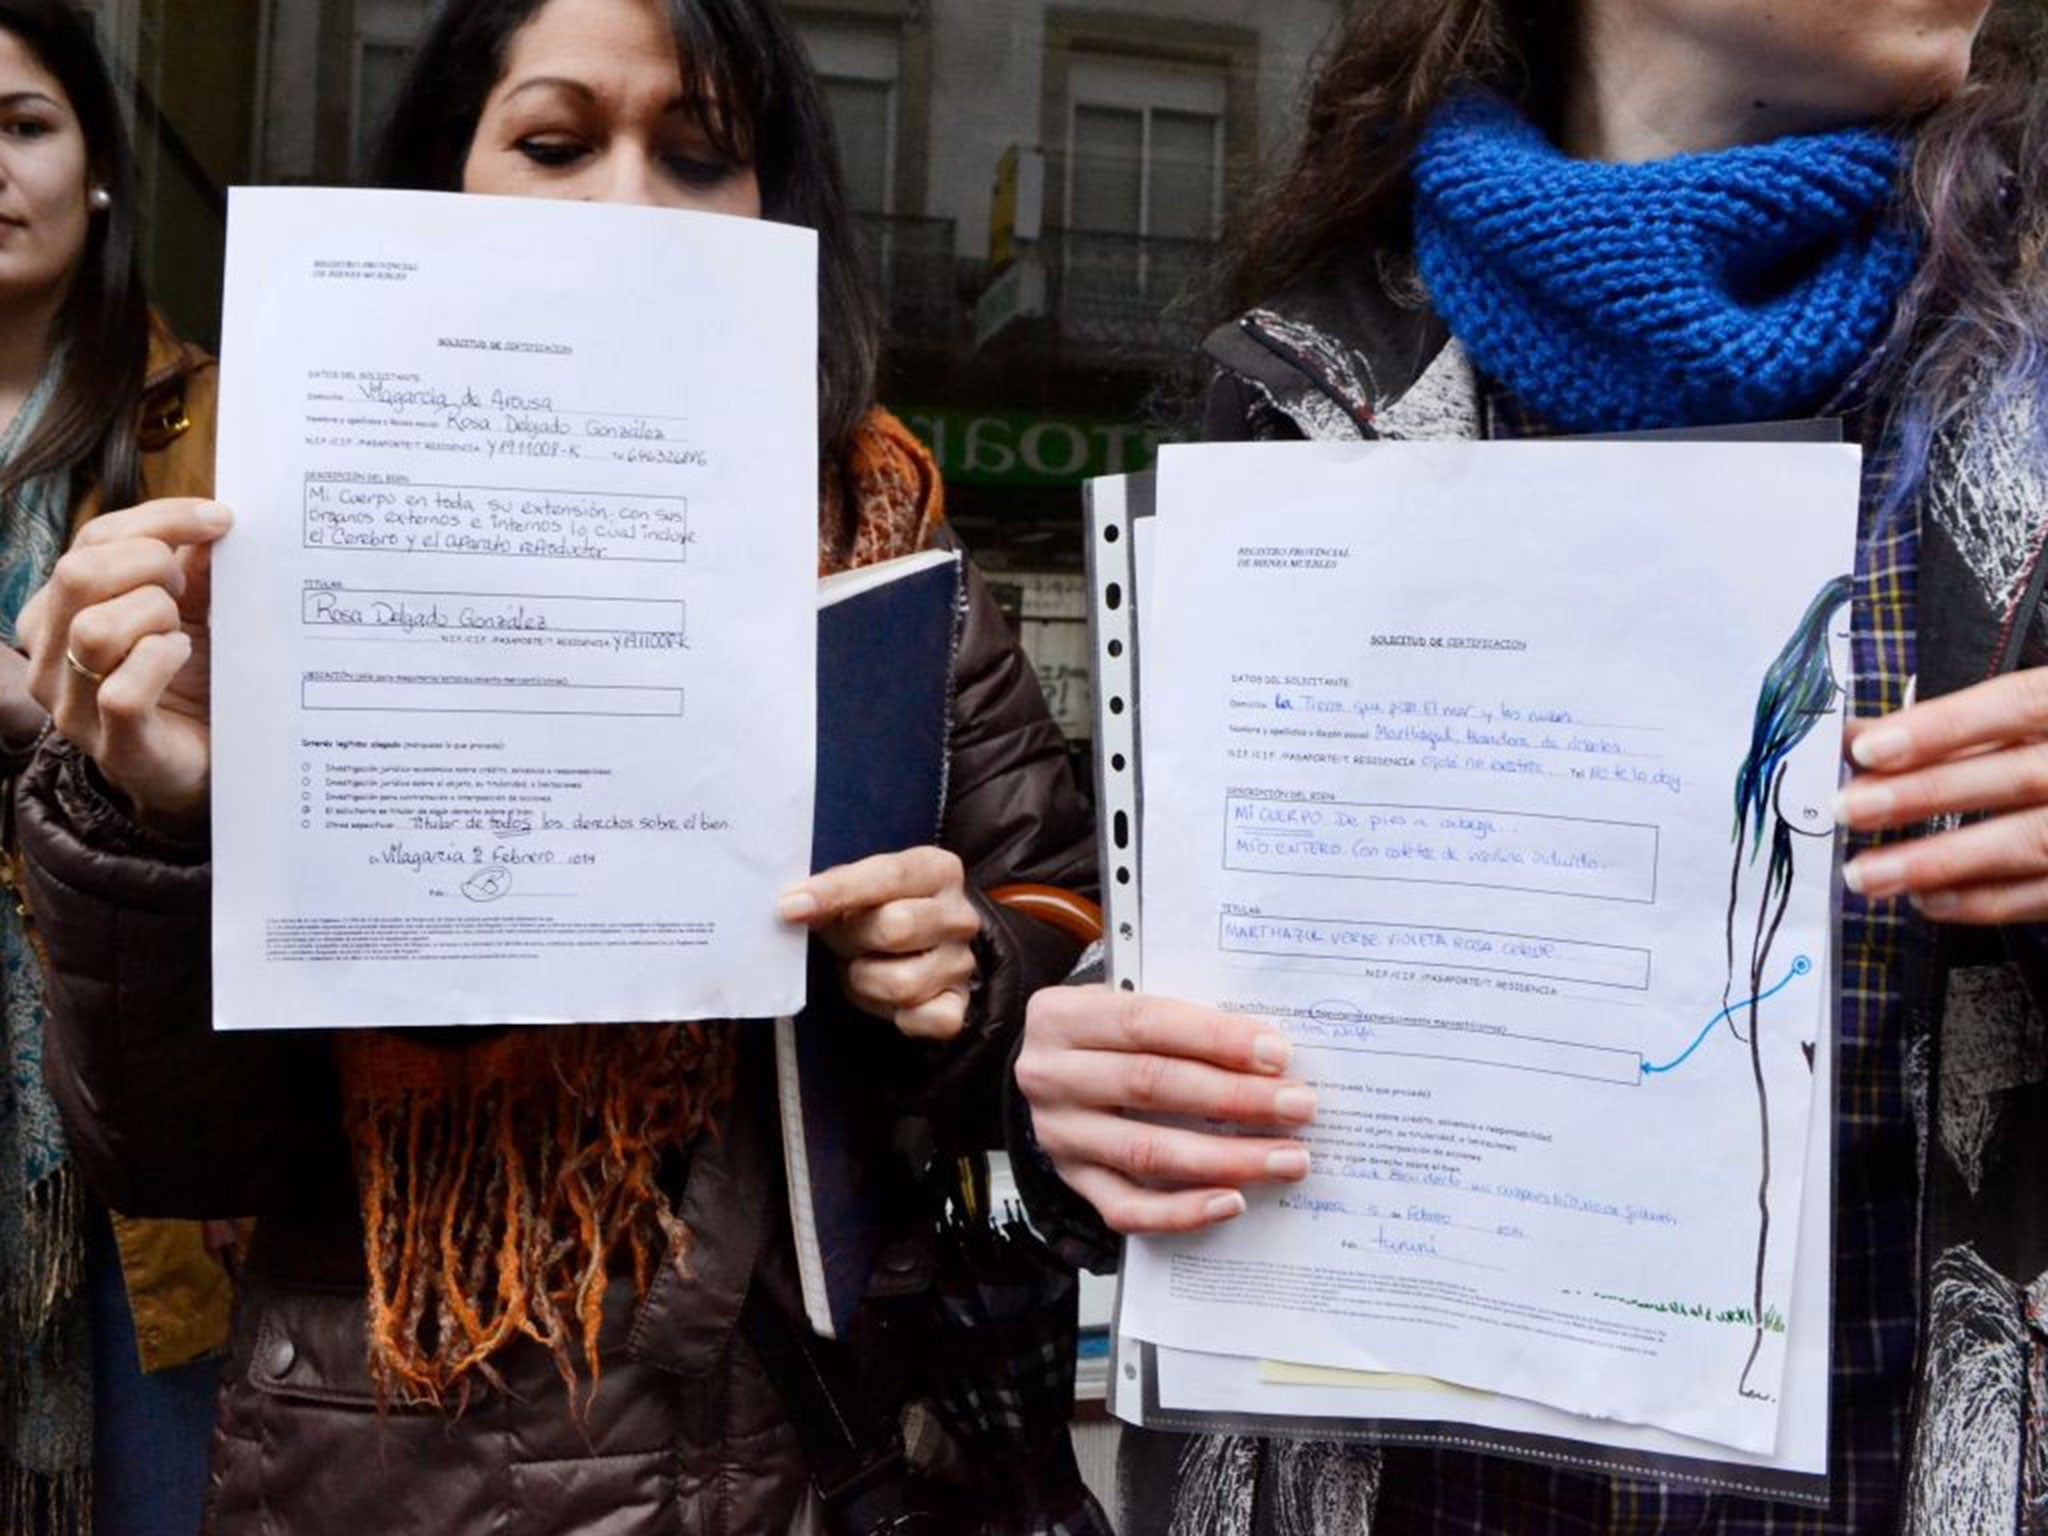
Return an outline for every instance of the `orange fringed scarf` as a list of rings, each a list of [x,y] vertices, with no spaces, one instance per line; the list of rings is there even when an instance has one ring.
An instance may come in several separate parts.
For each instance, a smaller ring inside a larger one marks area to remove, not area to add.
[[[547,1348],[573,1397],[579,1352],[594,1393],[600,1376],[598,1341],[605,1291],[614,1270],[627,1268],[643,1293],[659,1260],[683,1263],[691,1239],[657,1181],[663,1161],[711,1131],[733,1092],[737,1041],[727,1024],[514,1029],[473,1046],[444,1047],[388,1032],[341,1036],[336,1046],[367,1238],[369,1370],[381,1393],[403,1404],[461,1402],[474,1378],[493,1379],[492,1357],[521,1337]],[[929,454],[894,417],[876,409],[858,430],[842,474],[827,472],[820,498],[820,574],[876,563],[924,548],[944,514],[939,475]]]

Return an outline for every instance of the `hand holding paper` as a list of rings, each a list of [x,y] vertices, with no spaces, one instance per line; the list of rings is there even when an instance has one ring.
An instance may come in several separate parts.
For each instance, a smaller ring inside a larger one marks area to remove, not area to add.
[[[1876,899],[1906,895],[1937,921],[1980,925],[2030,923],[2048,918],[2048,671],[2029,668],[1939,699],[1917,704],[1889,717],[1852,725],[1849,756],[1862,771],[1842,794],[1840,811],[1845,824],[1858,831],[1900,830],[1948,817],[1983,816],[1970,824],[1861,855],[1844,872],[1853,887]]]
[[[1194,1232],[1241,1215],[1247,1208],[1242,1186],[1299,1182],[1310,1170],[1310,1155],[1301,1142],[1274,1132],[1313,1120],[1316,1096],[1297,1078],[1284,1076],[1292,1055],[1287,1039],[1261,1021],[1166,998],[1095,988],[1062,988],[1041,992],[1030,1004],[1025,1042],[1015,1065],[1016,1082],[1031,1104],[1036,1138],[1066,1182],[1094,1205],[1113,1230],[1123,1234]],[[1128,1118],[1126,1110],[1151,1116],[1219,1122],[1238,1128],[1233,1134]]]
[[[229,509],[210,502],[175,498],[101,516],[88,523],[59,562],[51,580],[25,607],[17,629],[32,659],[31,688],[65,738],[91,758],[147,824],[174,834],[190,831],[204,816],[211,775],[210,669],[208,616],[212,546],[233,524]]]
[[[905,1036],[942,1041],[954,1038],[965,1028],[968,1000],[978,972],[972,944],[981,929],[980,915],[965,894],[965,870],[958,856],[947,849],[930,846],[874,857],[818,874],[783,896],[779,909],[785,920],[808,925],[840,960],[847,999],[864,1012],[893,1023]]]

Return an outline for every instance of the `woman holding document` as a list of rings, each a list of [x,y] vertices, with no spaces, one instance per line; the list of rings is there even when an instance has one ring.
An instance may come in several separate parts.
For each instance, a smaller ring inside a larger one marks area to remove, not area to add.
[[[818,1517],[791,1417],[738,1328],[750,1292],[792,1311],[795,1286],[772,1123],[759,1098],[762,1032],[689,1024],[343,1039],[209,1033],[207,550],[232,524],[225,508],[187,500],[152,502],[92,523],[23,620],[33,688],[58,727],[29,769],[20,798],[28,892],[54,968],[51,1078],[88,1178],[122,1209],[257,1218],[216,1437],[209,1531],[683,1530],[710,1533],[809,1529]],[[862,566],[948,541],[933,461],[874,401],[876,346],[819,94],[788,24],[766,0],[460,0],[441,9],[393,115],[380,178],[394,187],[651,204],[808,225],[820,234],[820,573]],[[939,1121],[954,1140],[987,1139],[1025,996],[1065,974],[1074,943],[980,894],[1015,881],[1091,887],[1093,839],[1035,680],[977,577],[971,577],[955,692],[943,842],[820,874],[783,897],[781,916],[815,931],[838,959],[845,995],[901,1036],[903,1098],[874,1112]],[[900,1403],[861,1375],[860,1408],[891,1424]],[[476,1271],[446,1257],[480,1228],[494,1235]]]
[[[50,574],[70,537],[105,505],[206,490],[212,476],[212,362],[152,321],[141,271],[134,164],[116,93],[86,23],[63,0],[0,0],[0,491],[5,533],[0,548],[0,621],[10,635],[23,604]],[[0,917],[5,1024],[0,1036],[0,1298],[0,1526],[62,1536],[190,1529],[200,1501],[214,1367],[205,1358],[225,1344],[229,1277],[199,1223],[113,1220],[90,1198],[43,1078],[43,979],[32,932],[11,897]],[[0,648],[0,767],[10,792],[47,722],[18,652]],[[6,880],[14,885],[15,840],[8,836]]]
[[[1305,146],[1246,231],[1231,298],[1243,317],[1210,337],[1209,436],[1230,439],[1418,439],[1609,433],[1841,417],[1869,466],[1849,615],[1852,769],[1836,814],[1848,855],[1841,924],[1831,1507],[1821,1511],[1456,1454],[1279,1444],[1138,1442],[1139,1531],[1194,1528],[1204,1511],[1249,1511],[1231,1530],[1315,1531],[1856,1533],[2018,1530],[2048,1429],[2002,1393],[2044,1365],[2031,1290],[2048,1270],[2038,1211],[2048,1143],[2040,1131],[2048,894],[2048,703],[2040,625],[2048,488],[2048,19],[2036,5],[1978,0],[1666,0],[1658,5],[1461,0],[1374,5],[1356,18],[1315,92]],[[1244,1214],[1247,1192],[1306,1178],[1315,1093],[1290,1074],[1290,1042],[1272,1026],[1175,1001],[1073,989],[1038,997],[1014,1074],[1029,1112],[1012,1127],[1035,1216],[1078,1262],[1110,1262],[1112,1233],[1188,1233]],[[1241,1137],[1131,1125],[1135,1111],[1237,1122]]]

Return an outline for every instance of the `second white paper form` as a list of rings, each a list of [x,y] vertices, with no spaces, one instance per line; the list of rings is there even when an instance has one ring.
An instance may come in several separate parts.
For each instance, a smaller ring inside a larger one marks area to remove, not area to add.
[[[1777,1443],[1813,1087],[1808,1052],[1825,1046],[1831,828],[1859,456],[1839,447],[1557,444],[1169,449],[1162,459],[1153,614],[1147,620],[1144,984],[1276,1020],[1321,1096],[1308,1184],[1255,1197],[1249,1216],[1193,1240],[1134,1242],[1126,1263],[1124,1328],[1163,1345],[1423,1375],[1767,1455]]]
[[[231,195],[217,492],[238,520],[215,554],[212,600],[215,1027],[225,1029],[682,1020],[788,1014],[803,1004],[805,939],[775,919],[776,894],[808,872],[815,747],[816,404],[815,236],[786,226],[668,210],[432,194],[261,189]]]

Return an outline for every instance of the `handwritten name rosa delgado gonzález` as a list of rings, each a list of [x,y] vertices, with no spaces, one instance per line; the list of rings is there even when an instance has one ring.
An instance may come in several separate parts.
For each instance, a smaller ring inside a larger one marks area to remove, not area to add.
[[[350,627],[393,628],[409,633],[422,630],[469,630],[541,632],[551,628],[548,617],[520,601],[497,605],[466,603],[451,610],[438,601],[421,603],[381,598],[352,603],[346,593],[322,589],[308,594],[307,616],[310,623]]]

